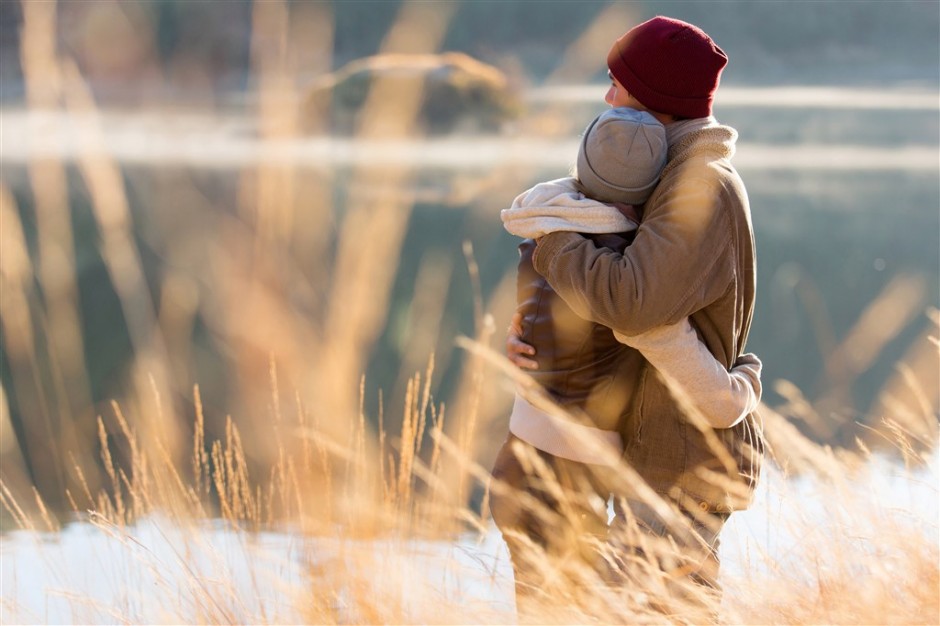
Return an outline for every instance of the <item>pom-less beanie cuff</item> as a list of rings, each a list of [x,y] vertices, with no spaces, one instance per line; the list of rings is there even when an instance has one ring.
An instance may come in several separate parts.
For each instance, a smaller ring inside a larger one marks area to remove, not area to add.
[[[704,31],[688,23],[666,17],[658,16],[636,26],[615,41],[608,54],[608,67],[613,75],[633,97],[650,110],[679,117],[693,118],[710,116],[715,91],[718,87],[721,73],[729,58]]]

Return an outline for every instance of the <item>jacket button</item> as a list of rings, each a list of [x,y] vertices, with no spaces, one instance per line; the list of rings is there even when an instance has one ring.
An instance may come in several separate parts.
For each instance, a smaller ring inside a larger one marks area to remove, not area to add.
[[[709,506],[707,502],[702,501],[699,505],[702,511],[706,511],[706,513],[709,509]]]

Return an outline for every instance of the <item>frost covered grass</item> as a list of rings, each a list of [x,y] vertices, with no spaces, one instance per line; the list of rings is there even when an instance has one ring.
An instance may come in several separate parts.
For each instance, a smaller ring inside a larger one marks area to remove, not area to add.
[[[26,515],[4,487],[3,502],[22,529],[3,535],[2,614],[4,623],[514,623],[512,576],[504,544],[490,522],[472,507],[443,505],[421,489],[390,498],[348,493],[343,477],[311,489],[293,484],[291,498],[310,502],[276,524],[259,520],[257,507],[236,502],[250,492],[263,501],[277,501],[278,478],[261,486],[244,473],[237,449],[212,444],[221,452],[209,459],[208,475],[219,481],[221,519],[210,516],[208,503],[196,499],[197,487],[175,479],[183,471],[138,457],[124,509],[114,496],[101,492],[96,506],[60,529]],[[718,611],[720,624],[861,623],[930,623],[938,609],[938,475],[940,454],[925,447],[909,458],[909,466],[886,456],[833,451],[802,442],[814,464],[795,475],[772,464],[765,473],[753,509],[733,515],[723,534],[721,579],[725,592]],[[557,584],[566,591],[542,600],[539,612],[522,618],[537,623],[686,623],[681,614],[664,614],[651,607],[662,589],[654,578],[647,589],[616,590],[596,578],[545,557],[542,566],[557,569]],[[323,449],[311,457],[317,465],[328,460]],[[386,493],[395,493],[401,474],[388,483]],[[301,460],[286,454],[287,467]]]
[[[294,422],[272,416],[281,462],[257,479],[249,469],[237,427],[230,423],[223,440],[207,441],[198,406],[189,464],[175,465],[162,442],[148,447],[114,404],[114,418],[132,456],[126,468],[115,467],[110,450],[123,442],[108,439],[104,420],[99,421],[101,463],[114,482],[95,493],[71,496],[75,514],[60,528],[39,497],[19,501],[3,483],[1,502],[20,530],[3,535],[2,614],[4,623],[514,623],[695,623],[671,595],[668,572],[651,573],[647,582],[624,589],[609,586],[593,572],[543,554],[534,556],[549,585],[535,612],[516,616],[507,551],[484,509],[452,494],[473,484],[491,488],[487,474],[443,429],[443,409],[433,407],[429,391],[430,371],[413,379],[393,453],[381,447],[390,437],[383,430],[370,437],[365,419],[358,420],[351,445],[341,446],[299,415]],[[771,455],[752,509],[734,514],[722,535],[722,598],[700,597],[723,624],[802,623],[929,623],[938,610],[938,481],[940,470],[935,418],[925,414],[920,436],[912,420],[904,434],[896,421],[885,426],[904,455],[833,449],[810,442],[779,413],[763,408]],[[650,544],[656,558],[667,557],[676,546],[664,542]]]

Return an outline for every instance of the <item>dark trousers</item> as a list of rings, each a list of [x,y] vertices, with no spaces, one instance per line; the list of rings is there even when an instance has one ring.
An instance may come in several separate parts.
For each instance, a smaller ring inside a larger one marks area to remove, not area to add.
[[[606,539],[608,490],[604,485],[604,469],[560,458],[539,450],[510,434],[498,453],[493,468],[490,501],[492,515],[508,546],[515,578],[517,605],[523,613],[526,604],[552,592],[543,574],[551,572],[556,581],[559,568],[574,573],[583,567],[598,571],[601,561],[598,549]]]
[[[647,503],[635,501],[615,503],[615,516],[609,527],[607,561],[609,581],[627,592],[636,591],[636,597],[648,611],[668,615],[675,621],[699,624],[716,623],[721,597],[721,589],[718,582],[719,566],[718,552],[720,531],[728,518],[727,514],[695,510],[673,509],[676,514],[671,525]]]
[[[607,500],[610,494],[610,469],[562,459],[539,450],[510,434],[498,453],[494,463],[490,502],[491,513],[507,544],[515,578],[517,608],[522,615],[542,598],[557,598],[544,574],[559,582],[558,572],[592,571],[613,586],[624,589],[628,596],[635,589],[637,598],[653,596],[648,610],[660,613],[692,615],[696,622],[714,621],[720,594],[717,582],[719,533],[727,517],[700,511],[679,511],[679,523],[670,525],[653,508],[639,501],[615,501],[615,517],[608,528]]]

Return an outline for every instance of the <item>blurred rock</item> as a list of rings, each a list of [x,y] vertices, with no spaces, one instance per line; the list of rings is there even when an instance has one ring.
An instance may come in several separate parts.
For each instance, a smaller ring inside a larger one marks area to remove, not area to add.
[[[368,96],[375,86],[380,86],[383,99],[368,111],[370,128],[386,126],[437,135],[461,132],[498,132],[509,121],[517,117],[521,109],[521,98],[510,86],[505,74],[497,68],[479,61],[463,53],[448,52],[440,54],[393,54],[372,56],[352,61],[337,71],[322,77],[307,90],[302,99],[301,126],[307,133],[353,134],[359,130]],[[419,94],[420,101],[407,104],[410,99]]]

